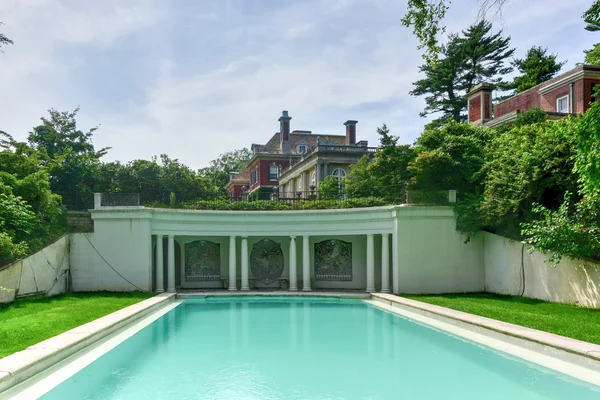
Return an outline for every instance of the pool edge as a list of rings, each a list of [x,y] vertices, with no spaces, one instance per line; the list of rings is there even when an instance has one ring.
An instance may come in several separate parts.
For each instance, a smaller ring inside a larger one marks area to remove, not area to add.
[[[371,294],[372,299],[385,303],[394,308],[407,308],[429,316],[433,315],[468,324],[473,326],[533,343],[545,346],[596,362],[600,364],[600,345],[595,344],[543,331],[484,317],[444,307],[409,299],[390,294],[376,293]]]
[[[0,359],[0,394],[46,369],[58,363],[82,349],[95,343],[112,333],[162,307],[175,300],[177,293],[162,293],[99,318],[28,347],[24,350],[17,352]]]

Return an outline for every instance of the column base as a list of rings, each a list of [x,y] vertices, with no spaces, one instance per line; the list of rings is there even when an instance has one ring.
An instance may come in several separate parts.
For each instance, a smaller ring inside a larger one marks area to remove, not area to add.
[[[367,288],[366,291],[368,293],[374,293],[377,291],[373,288]]]
[[[390,293],[392,292],[388,289],[383,289],[382,288],[381,293]]]
[[[248,287],[243,287],[239,290],[244,291],[248,291],[251,289]]]
[[[239,289],[230,287],[229,289],[228,287],[228,291],[236,291]]]
[[[162,289],[154,291],[157,293],[164,293],[164,290]]]
[[[174,288],[172,289],[167,289],[167,292],[170,293],[176,293],[176,289]]]
[[[303,288],[302,291],[305,292],[310,292],[313,290],[310,288]]]
[[[289,291],[298,291],[298,288],[297,287],[295,288],[290,287],[288,290]]]

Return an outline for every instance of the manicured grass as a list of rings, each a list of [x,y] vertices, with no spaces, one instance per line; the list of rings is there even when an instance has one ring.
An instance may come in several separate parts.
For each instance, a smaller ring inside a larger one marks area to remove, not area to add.
[[[53,297],[36,297],[21,299],[7,305],[0,305],[0,358],[24,349],[39,342],[98,318],[153,296],[153,293],[137,292],[123,293],[97,292],[95,293],[71,293]]]
[[[452,294],[450,295],[400,295],[404,297],[453,309],[506,322],[540,330],[593,343],[600,344],[600,309],[593,309],[564,304],[552,303],[515,296],[506,296],[487,294]]]

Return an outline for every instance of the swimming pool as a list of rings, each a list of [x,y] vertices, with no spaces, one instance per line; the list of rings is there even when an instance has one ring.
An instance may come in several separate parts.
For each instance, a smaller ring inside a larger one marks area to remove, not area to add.
[[[597,400],[600,396],[600,388],[595,386],[411,321],[358,300],[287,298],[265,298],[259,297],[186,300],[45,394],[42,399],[253,399],[269,400],[292,399],[515,399],[523,400],[557,399]]]

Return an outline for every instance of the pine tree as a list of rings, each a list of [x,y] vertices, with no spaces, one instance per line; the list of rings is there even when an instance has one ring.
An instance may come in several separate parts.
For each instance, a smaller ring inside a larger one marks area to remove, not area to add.
[[[502,89],[507,90],[516,90],[511,94],[520,93],[526,90],[550,79],[558,73],[566,61],[556,62],[557,54],[547,54],[547,48],[543,48],[538,46],[533,46],[528,51],[525,58],[521,59],[515,59],[510,63],[522,74],[514,78],[512,82],[501,85]]]
[[[483,82],[500,83],[503,75],[512,71],[512,66],[505,66],[505,60],[513,55],[514,49],[510,49],[510,37],[503,38],[502,31],[495,34],[491,34],[492,24],[486,21],[482,21],[462,31],[461,35],[453,34],[449,35],[448,42],[441,47],[440,58],[435,62],[428,62],[420,67],[420,71],[425,73],[425,78],[414,83],[415,89],[409,93],[414,96],[421,96],[425,95],[426,107],[420,116],[424,116],[434,113],[442,113],[440,117],[433,122],[437,125],[442,124],[449,120],[461,121],[466,118],[465,113],[467,102],[465,95],[477,84]]]

